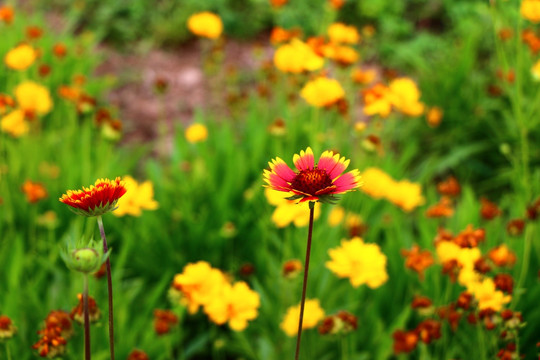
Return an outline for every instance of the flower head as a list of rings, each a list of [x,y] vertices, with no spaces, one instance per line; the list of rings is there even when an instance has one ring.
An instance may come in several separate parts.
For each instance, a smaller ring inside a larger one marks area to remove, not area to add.
[[[142,210],[154,210],[158,208],[158,204],[154,199],[154,193],[152,181],[146,181],[139,184],[137,181],[130,176],[124,176],[122,179],[125,185],[126,193],[123,197],[118,200],[117,207],[113,214],[116,216],[122,216],[126,215],[139,216],[142,214]]]
[[[23,110],[17,109],[2,117],[0,121],[0,130],[9,134],[14,137],[19,137],[29,132],[29,126],[27,121],[25,121],[25,114]]]
[[[306,150],[294,155],[293,160],[298,172],[294,172],[283,160],[278,157],[270,162],[270,170],[264,170],[264,177],[269,187],[275,190],[292,193],[292,200],[300,199],[300,202],[309,201],[327,201],[332,200],[334,195],[341,194],[358,188],[361,184],[359,171],[355,169],[344,174],[342,173],[348,166],[350,161],[331,151],[326,151],[322,153],[317,165],[314,164],[314,158],[312,150],[308,147]]]
[[[115,209],[118,201],[126,192],[125,183],[118,177],[112,181],[108,179],[97,179],[95,183],[88,188],[84,186],[82,190],[69,190],[58,200],[72,207],[73,211],[81,215],[90,216],[99,216]]]
[[[242,331],[247,327],[248,321],[256,318],[258,314],[258,309],[260,305],[260,298],[257,292],[251,290],[245,282],[241,281],[232,285],[227,283],[222,288],[220,294],[212,299],[205,307],[204,311],[214,323],[221,325],[228,322],[230,328],[235,331]]]
[[[540,0],[523,0],[521,3],[520,9],[520,13],[522,17],[532,22],[536,23],[540,22]]]
[[[221,34],[223,30],[223,24],[221,18],[217,15],[210,12],[200,12],[190,16],[187,23],[188,29],[194,34],[201,37],[205,37],[211,39],[217,39]]]
[[[327,31],[331,42],[336,43],[357,44],[360,40],[360,36],[357,29],[353,26],[351,26],[341,23],[334,23],[329,26]]]
[[[339,277],[344,278],[348,277],[353,287],[357,287],[363,284],[367,284],[372,289],[379,287],[388,280],[388,275],[386,269],[387,258],[381,251],[378,245],[374,244],[366,244],[360,237],[356,237],[348,241],[343,240],[340,247],[329,250],[329,254],[332,260],[326,262],[326,266]]]
[[[24,70],[31,66],[34,62],[36,58],[36,51],[29,45],[25,44],[21,44],[14,48],[9,51],[6,55],[4,59],[5,62],[8,67],[15,70]]]
[[[207,139],[208,135],[208,131],[206,126],[202,124],[198,123],[195,123],[186,128],[185,133],[186,140],[191,143],[194,143],[201,142]]]
[[[45,188],[42,184],[38,182],[34,182],[30,180],[26,180],[22,186],[22,190],[25,194],[29,203],[35,203],[47,197],[47,192]]]
[[[11,24],[13,20],[14,16],[14,10],[12,6],[8,5],[4,5],[0,7],[0,21],[2,21],[7,24]]]
[[[79,293],[77,296],[78,300],[78,304],[71,310],[70,315],[71,318],[81,324],[84,324],[84,302],[83,295]],[[101,316],[101,312],[94,298],[88,295],[89,319],[91,323],[97,322]]]
[[[316,327],[319,322],[324,318],[325,314],[324,310],[321,307],[318,299],[306,299],[304,307],[304,315],[302,325],[302,329],[308,329]],[[290,307],[287,311],[285,316],[279,327],[289,336],[293,336],[297,333],[300,314],[300,303],[299,305]]]
[[[154,329],[157,335],[163,335],[168,333],[171,331],[171,327],[174,327],[178,322],[178,318],[171,310],[167,310],[156,309],[154,312]]]
[[[2,340],[12,338],[15,333],[17,329],[16,328],[13,324],[12,320],[7,316],[5,315],[0,315],[0,341]]]
[[[45,115],[52,109],[53,103],[48,89],[41,85],[31,81],[24,81],[15,88],[15,95],[20,109],[24,110],[25,114],[30,117],[37,115]]]
[[[301,73],[305,71],[312,71],[320,69],[324,64],[324,60],[321,56],[317,55],[311,47],[302,41],[296,38],[293,38],[290,43],[282,45],[275,51],[273,60],[276,67],[282,72],[295,73]]]
[[[511,301],[511,295],[505,295],[503,292],[496,289],[495,282],[490,278],[486,278],[482,281],[479,281],[474,283],[469,286],[469,291],[473,294],[475,298],[478,302],[478,309],[483,310],[490,309],[497,312],[501,310],[503,306]]]
[[[345,91],[337,80],[324,77],[319,77],[314,80],[308,82],[301,90],[300,95],[308,104],[318,107],[323,107],[330,106],[334,104],[345,97]]]

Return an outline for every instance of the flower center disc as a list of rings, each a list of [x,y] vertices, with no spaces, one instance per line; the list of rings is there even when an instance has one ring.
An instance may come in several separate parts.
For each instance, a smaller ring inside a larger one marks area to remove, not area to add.
[[[292,188],[306,194],[315,195],[317,191],[322,190],[332,185],[332,181],[330,177],[325,170],[315,168],[308,170],[304,170],[297,174],[293,180],[291,184]]]

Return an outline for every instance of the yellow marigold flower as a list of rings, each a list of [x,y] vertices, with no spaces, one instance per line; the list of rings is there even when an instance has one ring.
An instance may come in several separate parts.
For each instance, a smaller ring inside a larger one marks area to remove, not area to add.
[[[319,77],[314,80],[308,82],[301,90],[300,95],[308,104],[318,107],[322,107],[329,106],[335,103],[339,100],[345,97],[345,91],[337,80],[324,77]]]
[[[194,34],[198,36],[213,39],[217,39],[221,34],[223,30],[223,24],[221,18],[217,15],[210,12],[200,12],[190,16],[187,23],[188,29]]]
[[[258,314],[258,309],[260,306],[260,298],[257,292],[251,290],[245,282],[238,282],[233,285],[226,284],[222,287],[220,295],[214,298],[205,306],[204,311],[215,324],[221,325],[227,322],[232,330],[237,331],[242,331],[247,327],[248,321],[256,318]]]
[[[20,108],[27,114],[36,115],[45,115],[52,109],[53,103],[48,89],[42,85],[29,81],[24,81],[15,88],[15,96]]]
[[[26,44],[21,44],[14,48],[9,51],[5,56],[4,60],[7,66],[12,69],[17,70],[24,70],[30,67],[34,62],[36,58],[36,51],[30,46]]]
[[[443,115],[443,111],[440,107],[434,106],[429,109],[426,115],[426,120],[429,126],[431,127],[435,127],[439,126],[442,120]]]
[[[285,227],[292,223],[297,227],[304,227],[308,225],[309,221],[309,203],[305,202],[297,204],[297,201],[287,199],[283,197],[283,193],[279,191],[270,188],[266,188],[264,193],[269,203],[277,207],[272,214],[272,222],[279,228]],[[319,202],[315,204],[314,213],[314,219],[316,220],[320,217],[321,209],[321,205]]]
[[[0,121],[0,128],[2,131],[7,133],[14,137],[19,137],[29,132],[29,128],[28,124],[25,120],[25,115],[23,110],[18,109],[11,112],[3,117]]]
[[[275,51],[273,60],[276,67],[281,71],[291,73],[301,73],[305,71],[312,71],[320,69],[324,64],[324,59],[316,54],[310,46],[295,37],[290,43],[282,45]]]
[[[501,291],[496,289],[493,279],[489,278],[486,278],[482,281],[480,281],[470,287],[469,290],[474,296],[478,303],[478,308],[481,310],[490,309],[494,311],[498,312],[502,309],[503,305],[508,303],[512,300],[510,295],[506,295]]]
[[[339,23],[334,23],[330,25],[327,31],[331,42],[336,43],[357,44],[360,40],[360,36],[357,29],[353,26],[349,26],[338,22]]]
[[[207,139],[208,135],[208,131],[206,126],[202,124],[198,123],[195,123],[191,125],[185,130],[185,136],[187,141],[191,143],[195,143],[204,141]]]
[[[343,207],[339,206],[334,206],[331,210],[329,215],[328,218],[328,222],[331,227],[334,227],[338,225],[342,222],[345,217],[345,210]]]
[[[318,299],[306,299],[304,307],[304,315],[302,325],[302,329],[308,329],[316,327],[319,322],[324,318],[325,314],[324,310],[321,307]],[[300,304],[296,306],[293,306],[288,309],[284,318],[279,327],[289,336],[294,336],[297,334],[300,315]]]
[[[409,212],[413,210],[417,207],[423,204],[425,200],[422,194],[422,190],[420,184],[411,182],[407,180],[403,180],[396,183],[390,190],[387,196],[388,200],[403,209],[404,211]]]
[[[343,240],[340,247],[329,250],[329,254],[332,260],[325,263],[326,267],[336,274],[340,278],[348,277],[353,287],[357,287],[364,284],[373,289],[378,287],[385,283],[388,279],[388,275],[386,269],[387,258],[381,251],[378,245],[364,243],[362,239],[357,236],[348,241]]]
[[[192,314],[196,313],[200,306],[205,306],[215,298],[221,294],[222,288],[227,282],[226,278],[220,270],[211,267],[210,264],[204,261],[200,261],[196,263],[191,263],[185,266],[182,273],[175,276],[173,282],[173,287],[181,292],[183,296],[182,303],[188,307],[188,311]]]
[[[521,16],[526,19],[530,21],[535,23],[540,22],[540,0],[523,0],[521,3],[520,12]]]
[[[388,189],[394,185],[394,181],[391,176],[386,173],[380,169],[372,167],[364,170],[362,176],[364,184],[361,190],[375,199],[384,198],[387,193]]]
[[[391,99],[392,103],[398,110],[406,115],[413,116],[418,116],[424,112],[424,104],[418,101],[421,95],[415,82],[408,78],[399,78],[392,81],[389,86],[390,90],[392,94]]]
[[[389,88],[382,84],[378,83],[369,89],[363,90],[362,93],[364,104],[363,112],[367,115],[372,116],[377,114],[383,117],[387,117],[391,113],[392,107],[392,102],[391,100],[392,94]]]
[[[126,215],[139,216],[142,214],[142,210],[154,210],[158,208],[158,204],[154,199],[154,193],[152,181],[146,181],[140,184],[130,176],[124,176],[122,180],[127,191],[125,195],[118,200],[117,205],[117,209],[112,213],[118,217]]]

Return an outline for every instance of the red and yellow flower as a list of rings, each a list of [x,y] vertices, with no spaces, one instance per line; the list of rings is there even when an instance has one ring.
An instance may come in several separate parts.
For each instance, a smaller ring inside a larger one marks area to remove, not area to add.
[[[333,199],[335,195],[351,191],[361,186],[361,177],[359,171],[355,169],[344,174],[343,173],[348,166],[350,161],[331,151],[324,151],[319,160],[316,166],[314,162],[314,157],[312,149],[309,146],[306,150],[294,155],[293,161],[298,171],[293,171],[283,160],[278,157],[269,162],[270,170],[264,170],[264,177],[268,187],[279,191],[291,193],[293,195],[288,199],[295,200],[300,199],[300,202],[309,201],[319,201],[324,202]]]
[[[72,207],[73,211],[81,215],[90,216],[99,216],[115,209],[118,201],[126,192],[125,184],[118,176],[115,180],[103,179],[96,180],[95,184],[90,186],[89,188],[85,187],[81,190],[69,190],[59,198],[60,201]]]

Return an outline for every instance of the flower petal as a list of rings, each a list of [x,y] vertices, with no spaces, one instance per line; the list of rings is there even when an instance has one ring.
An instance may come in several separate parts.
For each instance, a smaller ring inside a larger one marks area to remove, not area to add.
[[[294,154],[293,161],[297,169],[300,171],[313,169],[314,167],[314,157],[312,149],[309,146],[304,153],[303,149],[298,156],[298,154]]]
[[[355,189],[361,185],[361,177],[359,171],[355,169],[341,176],[332,183],[336,186],[335,194],[339,194]]]
[[[280,177],[287,182],[291,182],[297,174],[280,158],[278,157],[275,159],[270,163],[269,164],[272,171]]]

